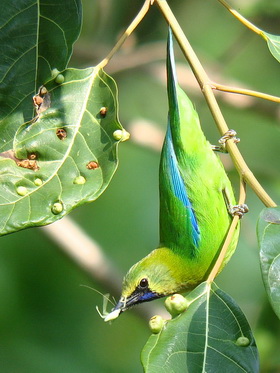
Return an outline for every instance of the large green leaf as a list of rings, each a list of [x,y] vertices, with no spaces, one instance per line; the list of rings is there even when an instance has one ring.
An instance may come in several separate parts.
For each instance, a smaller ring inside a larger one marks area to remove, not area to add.
[[[24,123],[18,130],[14,142],[15,159],[0,157],[0,233],[4,234],[30,226],[48,224],[62,217],[77,205],[94,200],[101,194],[108,184],[117,166],[116,149],[120,136],[113,136],[115,129],[121,132],[122,128],[118,121],[117,114],[117,92],[115,82],[101,70],[94,68],[82,70],[68,69],[63,72],[65,79],[64,84],[58,85],[52,80],[46,85],[51,96],[51,107],[42,113],[36,121]],[[17,166],[25,162],[32,169]],[[107,113],[100,113],[101,107],[106,108]]]
[[[40,86],[50,79],[52,69],[62,70],[66,68],[69,59],[72,53],[72,47],[80,32],[82,13],[80,0],[45,0],[41,2],[37,0],[1,0],[0,25],[0,48],[1,52],[0,67],[0,153],[11,148],[15,132],[21,123],[31,119],[33,115],[32,97]]]
[[[276,35],[268,33],[263,31],[263,33],[267,42],[268,46],[269,49],[271,53],[279,63],[280,61],[280,35]]]
[[[258,238],[260,249],[260,260],[263,279],[266,290],[271,304],[276,314],[280,319],[280,207],[274,208],[267,208],[262,211],[260,215],[257,227]]]
[[[48,224],[62,217],[77,205],[94,200],[101,194],[108,184],[117,166],[116,146],[122,136],[122,129],[117,117],[117,89],[114,81],[100,69],[91,68],[83,70],[65,69],[72,54],[72,47],[79,34],[81,25],[81,0],[47,0],[43,2],[26,0],[8,2],[4,0],[0,16],[0,45],[3,56],[0,62],[0,157],[0,235],[31,226]],[[43,84],[49,92],[36,97],[46,103],[45,110],[40,112],[38,117],[31,119],[34,115],[32,97]],[[59,84],[55,82],[54,70],[61,73]],[[116,129],[121,131],[114,139],[113,134]]]
[[[258,354],[254,339],[246,318],[234,300],[215,286],[202,283],[186,297],[190,303],[189,308],[184,313],[169,321],[159,334],[155,334],[150,337],[142,352],[142,363],[146,372],[151,373],[163,372],[174,373],[191,372],[202,373],[239,373],[243,372],[257,373],[259,369]]]

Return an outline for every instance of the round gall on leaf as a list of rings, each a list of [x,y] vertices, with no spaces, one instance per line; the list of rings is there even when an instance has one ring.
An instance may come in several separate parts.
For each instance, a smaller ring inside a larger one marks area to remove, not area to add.
[[[83,176],[79,176],[75,178],[73,182],[75,184],[76,184],[80,185],[85,184],[86,180]]]
[[[36,178],[34,181],[34,183],[36,186],[40,186],[44,183],[43,182],[40,178]]]
[[[149,321],[149,327],[153,334],[158,334],[162,329],[164,325],[165,321],[161,316],[157,315],[154,315]]]
[[[18,186],[20,187],[17,187],[16,191],[18,195],[23,196],[25,196],[27,193],[27,188],[23,186]]]
[[[124,129],[122,130],[118,130],[114,131],[113,136],[115,140],[123,142],[129,139],[130,138],[130,134],[125,130]]]
[[[236,341],[236,345],[242,347],[246,347],[250,345],[250,341],[247,337],[243,336],[239,337]]]
[[[113,135],[114,139],[118,141],[119,139],[120,141],[123,135],[123,131],[121,130],[117,130],[115,131],[114,131]]]
[[[55,83],[60,84],[62,84],[63,83],[65,79],[63,75],[62,74],[58,74],[56,78],[55,79]]]
[[[56,214],[54,215],[61,213],[63,211],[63,207],[62,203],[58,202],[57,202],[55,203],[54,203],[51,209],[53,214]]]
[[[54,79],[58,76],[59,72],[60,71],[56,68],[54,68],[53,70],[52,68],[51,75],[53,79],[54,77]]]
[[[174,294],[166,299],[165,302],[165,306],[167,310],[173,317],[178,315],[186,310],[188,306],[188,301],[182,295],[178,294]]]

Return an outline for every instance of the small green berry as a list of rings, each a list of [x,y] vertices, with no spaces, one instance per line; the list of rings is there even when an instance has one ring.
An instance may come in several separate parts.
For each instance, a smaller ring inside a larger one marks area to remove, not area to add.
[[[59,202],[55,202],[57,203],[54,203],[51,209],[53,213],[54,214],[58,214],[62,212],[63,210],[63,204]]]
[[[86,180],[83,176],[78,176],[74,179],[73,183],[76,184],[82,185],[83,184],[87,181]]]
[[[43,182],[40,178],[36,178],[34,181],[34,183],[36,186],[40,186],[44,183]]]
[[[236,345],[241,347],[245,347],[249,346],[250,342],[250,341],[247,337],[243,336],[239,337],[236,341]]]
[[[118,130],[114,131],[113,136],[115,140],[123,142],[129,139],[130,138],[130,134],[125,130],[124,129],[122,130]]]
[[[22,186],[20,186],[16,188],[17,195],[18,194],[21,196],[25,196],[27,193],[28,192],[26,187]]]
[[[154,315],[149,321],[149,327],[153,334],[158,334],[162,329],[164,325],[165,321],[161,316],[157,315]]]
[[[62,84],[63,83],[65,79],[63,75],[62,74],[58,74],[56,78],[55,77],[55,82],[58,84]]]
[[[173,317],[178,315],[186,310],[188,306],[188,301],[182,295],[178,294],[174,294],[166,299],[165,302],[165,306],[167,310]]]

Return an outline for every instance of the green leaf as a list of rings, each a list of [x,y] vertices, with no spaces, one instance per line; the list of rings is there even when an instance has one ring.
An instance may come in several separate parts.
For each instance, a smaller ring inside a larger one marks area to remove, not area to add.
[[[80,32],[82,15],[80,0],[45,0],[41,2],[37,0],[23,0],[17,1],[1,0],[0,25],[0,48],[1,52],[0,67],[0,127],[1,131],[0,142],[0,152],[11,149],[14,135],[18,127],[24,122],[31,119],[33,115],[32,97],[40,86],[50,79],[52,69],[64,70],[72,53],[72,47]]]
[[[184,313],[169,321],[159,334],[155,334],[150,337],[142,352],[142,363],[146,373],[166,372],[171,373],[192,372],[199,373],[219,373],[223,372],[232,373],[244,372],[257,373],[259,369],[258,353],[252,333],[244,315],[234,300],[214,285],[203,283],[187,296],[190,303],[189,307]]]
[[[71,56],[73,44],[79,35],[81,24],[81,0],[37,1],[23,0],[12,5],[5,0],[0,17],[0,45],[4,55],[0,62],[0,152],[0,174],[1,178],[0,191],[0,236],[26,227],[47,224],[61,218],[76,206],[96,199],[108,185],[117,167],[117,143],[123,140],[123,132],[117,116],[117,89],[114,81],[100,69],[92,68],[83,70],[65,69]],[[43,84],[49,92],[36,98],[44,100],[38,118],[31,120],[34,112],[32,97]],[[54,79],[59,72],[59,79]],[[113,135],[117,129],[118,134]]]
[[[43,112],[35,122],[28,122],[22,125],[17,132],[14,143],[14,155],[11,151],[6,157],[0,157],[0,233],[5,234],[30,226],[47,224],[59,219],[75,207],[83,203],[95,200],[104,190],[110,181],[117,166],[116,148],[120,138],[114,139],[114,133],[117,129],[122,134],[122,129],[117,117],[117,89],[114,80],[97,68],[89,68],[84,70],[68,69],[63,72],[65,79],[63,85],[58,85],[53,81],[46,85],[51,96],[51,107]],[[106,107],[106,114],[99,114],[102,107]],[[23,167],[19,166],[23,161]]]
[[[280,207],[274,208],[267,208],[262,211],[260,215],[257,227],[257,231],[260,250],[260,260],[263,279],[269,300],[276,314],[280,319]]]
[[[268,47],[271,53],[279,63],[280,61],[280,35],[274,35],[263,31],[263,33],[265,36],[266,42],[267,40]]]

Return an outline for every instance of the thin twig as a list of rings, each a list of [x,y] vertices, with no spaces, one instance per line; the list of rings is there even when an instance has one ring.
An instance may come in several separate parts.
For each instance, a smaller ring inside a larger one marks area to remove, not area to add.
[[[208,284],[212,283],[219,272],[222,265],[226,256],[227,252],[232,240],[234,234],[240,219],[240,217],[238,216],[234,216],[230,226],[222,248],[213,268],[212,269],[208,277],[207,282]],[[245,183],[244,183],[242,179],[240,179],[240,189],[239,200],[238,204],[241,205],[245,203],[246,195]]]
[[[271,101],[278,103],[280,103],[280,97],[275,96],[256,91],[242,88],[235,87],[231,87],[226,85],[219,84],[212,81],[212,88],[220,91],[232,93],[239,94],[256,97],[259,98]]]
[[[170,26],[173,32],[184,55],[188,61],[193,72],[202,90],[205,83],[211,83],[206,73],[194,51],[191,46],[182,29],[173,13],[168,4],[166,0],[155,0],[167,22]]]
[[[120,48],[125,41],[132,33],[145,16],[149,9],[151,4],[151,0],[145,0],[145,2],[141,9],[137,15],[126,30],[113,48],[110,52],[106,57],[106,58],[101,61],[97,66],[97,68],[104,68],[108,63],[113,56]]]
[[[165,0],[155,0],[165,18],[171,27],[181,49],[189,63],[192,70],[201,88],[213,117],[221,134],[224,135],[229,129],[218,104],[212,89],[211,82],[203,67],[191,46],[172,11]],[[232,141],[228,141],[226,145],[227,149],[230,154],[239,173],[241,178],[245,180],[255,192],[263,203],[268,207],[274,207],[277,205],[266,192],[256,178],[247,165],[235,143]]]
[[[230,13],[244,25],[252,31],[261,36],[266,40],[267,38],[262,30],[257,27],[252,23],[249,21],[234,9],[224,0],[218,0]]]

